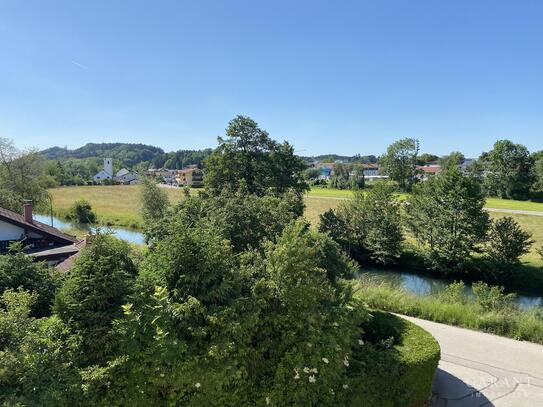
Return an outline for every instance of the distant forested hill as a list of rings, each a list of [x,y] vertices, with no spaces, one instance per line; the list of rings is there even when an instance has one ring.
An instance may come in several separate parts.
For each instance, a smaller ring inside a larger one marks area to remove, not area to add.
[[[57,147],[53,147],[42,151],[41,154],[45,159],[52,160],[59,160],[71,158],[83,159],[90,158],[113,158],[122,166],[132,167],[142,162],[150,161],[159,156],[164,155],[164,151],[160,148],[148,145],[140,144],[118,143],[89,143],[81,147],[73,150]]]
[[[77,159],[83,160],[90,159],[100,162],[104,158],[113,158],[116,167],[124,167],[131,168],[145,166],[143,167],[153,166],[157,168],[163,167],[173,169],[179,169],[192,164],[201,165],[207,156],[211,153],[212,149],[194,150],[182,150],[166,153],[160,148],[154,146],[142,144],[120,143],[89,143],[81,147],[71,150],[66,148],[54,147],[41,151],[41,155],[47,160],[63,161]]]

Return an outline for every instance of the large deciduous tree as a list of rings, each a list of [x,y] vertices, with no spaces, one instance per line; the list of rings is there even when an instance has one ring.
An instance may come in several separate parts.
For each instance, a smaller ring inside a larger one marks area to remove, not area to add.
[[[526,147],[520,144],[515,144],[508,140],[499,140],[494,144],[493,148],[486,156],[485,160],[487,165],[484,185],[487,193],[501,198],[514,199],[524,199],[528,198],[531,188],[535,180],[534,171],[534,160]]]
[[[21,209],[21,204],[23,200],[31,200],[38,205],[44,203],[47,197],[48,178],[45,175],[43,158],[35,151],[21,151],[16,148],[11,140],[0,138],[0,206],[19,212]]]
[[[419,140],[412,138],[407,138],[396,141],[387,148],[387,152],[379,158],[380,172],[388,176],[393,180],[397,182],[401,190],[405,191],[410,189],[415,178],[416,172],[417,158],[419,150]]]
[[[485,239],[489,224],[488,214],[483,210],[485,203],[485,198],[476,179],[464,174],[455,167],[451,167],[415,187],[406,205],[407,223],[414,236],[421,245],[426,259],[431,267],[444,271],[459,271],[465,266],[471,255]]]
[[[262,195],[269,193],[283,193],[292,188],[301,194],[308,188],[307,184],[304,180],[303,172],[306,167],[302,159],[294,154],[294,148],[287,142],[279,143],[271,139],[266,131],[260,129],[257,123],[249,117],[240,115],[230,121],[226,130],[226,138],[219,137],[219,146],[205,162],[205,186],[212,191],[219,191],[224,188],[229,188],[235,190],[241,187],[246,188],[247,192]]]

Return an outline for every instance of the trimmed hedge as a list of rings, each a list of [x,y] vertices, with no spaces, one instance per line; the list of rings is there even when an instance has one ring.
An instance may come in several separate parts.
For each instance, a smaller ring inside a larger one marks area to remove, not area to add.
[[[365,332],[364,339],[365,343],[353,356],[352,374],[360,376],[360,381],[353,391],[352,406],[408,407],[424,405],[430,396],[433,379],[440,357],[440,348],[437,342],[428,332],[408,321],[389,313],[375,310],[371,312],[374,317],[363,327]]]

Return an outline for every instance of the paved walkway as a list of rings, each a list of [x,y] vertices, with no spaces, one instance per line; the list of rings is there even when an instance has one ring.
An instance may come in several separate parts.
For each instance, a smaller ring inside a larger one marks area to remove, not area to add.
[[[441,407],[472,406],[521,407],[543,407],[543,346],[511,339],[404,316],[404,317],[430,332],[438,341],[441,347],[441,358],[434,382],[431,406]]]
[[[495,212],[513,214],[517,214],[534,216],[538,216],[543,217],[543,212],[541,211],[534,211],[522,210],[506,209],[490,208],[486,208],[484,209],[490,212]]]

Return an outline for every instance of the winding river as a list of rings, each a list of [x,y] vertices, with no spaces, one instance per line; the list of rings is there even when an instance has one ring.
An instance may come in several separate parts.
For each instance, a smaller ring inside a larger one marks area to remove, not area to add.
[[[404,289],[414,294],[422,296],[438,292],[452,281],[408,272],[403,272],[395,270],[389,270],[365,268],[362,272],[370,275],[373,280],[385,282]],[[141,245],[145,244],[144,235],[139,231],[118,227],[103,227],[103,229],[108,231],[117,237],[128,242]],[[61,229],[73,231],[78,231],[82,234],[86,233],[95,229],[95,226],[76,224],[53,217],[53,226]],[[525,309],[537,306],[543,307],[543,296],[539,296],[523,295],[517,294],[517,303],[520,308]],[[50,226],[51,222],[51,217],[44,215],[35,215],[35,219]],[[468,295],[472,295],[471,287],[467,284],[466,289]]]

